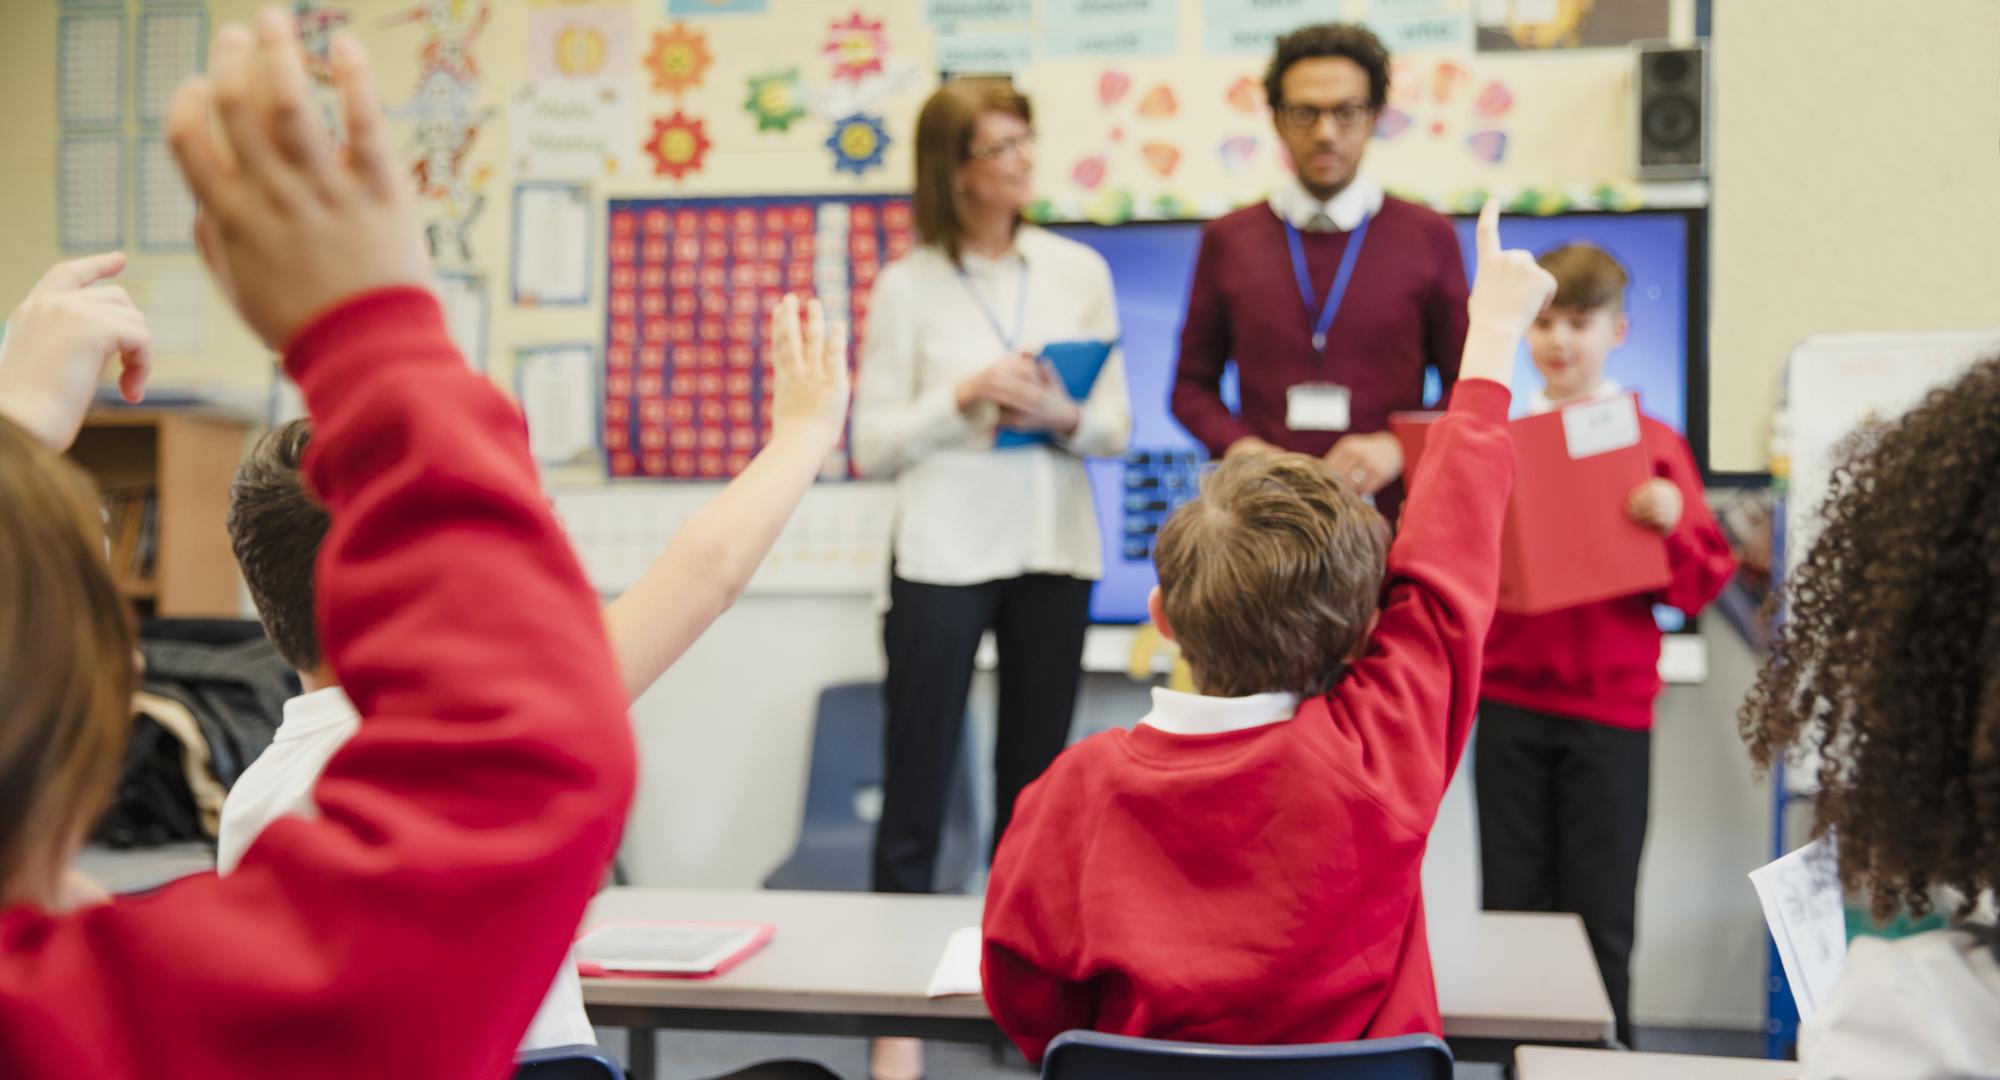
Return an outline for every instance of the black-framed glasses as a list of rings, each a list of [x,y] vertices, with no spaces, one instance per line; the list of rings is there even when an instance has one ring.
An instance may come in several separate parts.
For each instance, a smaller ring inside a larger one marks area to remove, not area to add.
[[[1035,136],[1031,133],[1002,140],[988,145],[971,148],[968,152],[969,156],[976,159],[988,161],[1000,161],[1022,158],[1032,151],[1035,145]]]
[[[1304,104],[1282,104],[1276,113],[1280,125],[1292,134],[1307,134],[1316,129],[1322,116],[1331,118],[1338,130],[1352,132],[1371,122],[1376,112],[1367,102],[1349,102],[1326,107]]]

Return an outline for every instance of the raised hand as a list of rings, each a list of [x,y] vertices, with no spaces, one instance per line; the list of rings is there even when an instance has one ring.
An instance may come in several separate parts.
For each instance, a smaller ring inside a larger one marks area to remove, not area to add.
[[[141,400],[150,367],[149,337],[144,317],[122,287],[96,284],[124,270],[125,254],[114,252],[59,263],[46,273],[10,317],[4,345],[0,345],[0,412],[28,429],[49,446],[60,451],[73,442],[107,365],[116,359],[121,366],[119,385],[123,396],[132,403]]]
[[[850,392],[846,346],[849,330],[844,322],[827,323],[821,302],[815,297],[805,303],[805,327],[801,338],[799,299],[789,294],[772,311],[768,362],[775,381],[773,400],[773,439],[795,430],[824,440],[829,451],[837,442],[845,424]]]
[[[1504,339],[1505,348],[1468,349],[1465,360],[1474,367],[1461,366],[1460,378],[1484,378],[1510,385],[1516,343],[1552,298],[1557,284],[1527,251],[1503,249],[1499,235],[1499,202],[1489,198],[1482,210],[1477,227],[1478,266],[1469,304],[1468,342],[1478,338]]]
[[[270,346],[282,348],[316,316],[357,293],[392,285],[429,285],[430,271],[412,197],[385,142],[382,112],[372,90],[366,55],[352,36],[342,35],[333,42],[331,64],[349,143],[338,148],[310,98],[293,19],[284,9],[271,5],[258,13],[254,32],[238,23],[224,26],[214,37],[207,78],[191,80],[175,94],[167,115],[167,139],[202,211],[200,246],[205,259],[252,329]],[[220,144],[211,126],[211,113],[219,120]]]

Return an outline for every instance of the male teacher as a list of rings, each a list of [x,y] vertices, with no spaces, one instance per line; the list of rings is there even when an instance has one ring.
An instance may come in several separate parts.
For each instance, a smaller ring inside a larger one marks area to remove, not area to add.
[[[1280,39],[1266,73],[1265,90],[1294,175],[1262,204],[1241,209],[1210,224],[1204,231],[1183,330],[1171,405],[1177,419],[1216,457],[1249,448],[1270,446],[1322,456],[1394,521],[1402,496],[1403,453],[1387,426],[1390,413],[1422,408],[1425,367],[1435,367],[1447,392],[1455,380],[1467,326],[1467,283],[1453,226],[1436,212],[1386,195],[1359,167],[1389,87],[1389,56],[1375,35],[1361,26],[1330,24],[1304,27]],[[1235,361],[1241,390],[1239,413],[1224,404],[1220,387],[1225,365]]]

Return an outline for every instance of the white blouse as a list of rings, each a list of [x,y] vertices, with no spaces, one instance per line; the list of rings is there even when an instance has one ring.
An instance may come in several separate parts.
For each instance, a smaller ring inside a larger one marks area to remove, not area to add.
[[[1017,347],[1033,352],[1054,341],[1116,340],[1119,328],[1109,268],[1091,248],[1031,226],[1021,226],[1010,251],[996,260],[965,253],[962,274],[939,247],[919,246],[884,269],[876,283],[863,342],[852,424],[852,458],[863,477],[896,476],[895,567],[899,578],[927,584],[966,585],[1041,572],[1096,580],[1102,573],[1101,541],[1083,457],[1122,454],[1132,425],[1121,351],[1114,348],[1087,399],[1079,403],[1080,423],[1072,436],[1051,443],[996,450],[997,408],[983,401],[966,415],[957,408],[954,389],[961,381],[1005,356],[1019,315]]]

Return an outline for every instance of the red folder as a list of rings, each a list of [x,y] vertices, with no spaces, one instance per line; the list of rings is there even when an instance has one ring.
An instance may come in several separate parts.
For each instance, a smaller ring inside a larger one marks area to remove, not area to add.
[[[1503,527],[1499,610],[1531,616],[1584,603],[1664,589],[1671,579],[1663,538],[1628,519],[1625,509],[1633,490],[1653,475],[1639,430],[1636,396],[1627,393],[1603,402],[1587,402],[1512,421],[1508,426],[1516,450],[1517,472]],[[1393,413],[1389,425],[1403,447],[1407,485],[1414,491],[1424,482],[1420,464],[1429,428],[1439,413]]]

